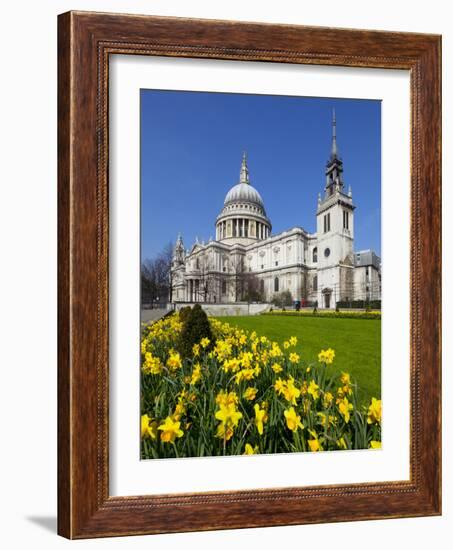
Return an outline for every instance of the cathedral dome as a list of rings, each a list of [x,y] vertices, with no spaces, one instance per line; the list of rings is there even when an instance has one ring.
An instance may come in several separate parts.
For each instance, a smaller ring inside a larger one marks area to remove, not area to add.
[[[272,227],[270,221],[267,217],[263,200],[260,194],[250,183],[246,157],[244,152],[241,167],[239,183],[232,187],[228,192],[225,198],[223,208],[216,220],[216,240],[225,241],[229,244],[241,244],[246,245],[258,240],[267,239],[270,235]]]
[[[262,198],[257,190],[253,186],[248,183],[239,183],[229,190],[225,198],[224,205],[235,202],[247,202],[255,204],[259,206],[264,209],[264,204]]]

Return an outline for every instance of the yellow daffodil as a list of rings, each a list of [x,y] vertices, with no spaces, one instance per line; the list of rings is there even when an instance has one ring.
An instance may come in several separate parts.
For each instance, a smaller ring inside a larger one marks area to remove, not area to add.
[[[291,352],[289,356],[289,361],[292,363],[298,363],[300,359],[300,357],[297,353]]]
[[[244,455],[253,455],[258,453],[258,447],[257,445],[253,447],[248,443],[246,443],[245,446]]]
[[[264,430],[264,425],[267,421],[268,420],[268,416],[267,411],[263,408],[262,410],[258,404],[255,404],[254,408],[255,414],[255,424],[257,428],[259,434],[262,435]]]
[[[329,419],[325,412],[319,412],[318,411],[317,416],[319,419],[318,423],[325,427],[328,425],[329,421]]]
[[[308,386],[307,393],[311,395],[315,401],[319,396],[319,387],[315,382],[314,380],[311,380]]]
[[[201,365],[198,363],[194,366],[190,380],[190,384],[193,385],[194,385],[200,380],[201,376]]]
[[[182,401],[179,401],[175,408],[174,414],[172,415],[175,420],[179,420],[182,415],[186,412],[186,408]]]
[[[236,410],[235,404],[225,405],[221,404],[219,410],[215,414],[216,419],[221,421],[217,428],[216,436],[223,439],[227,441],[232,437],[234,432],[234,428],[238,425],[239,421],[242,417],[242,413]]]
[[[282,372],[283,368],[280,364],[276,363],[274,363],[271,367],[274,372],[274,373],[279,374],[277,373]]]
[[[316,452],[323,451],[323,448],[320,440],[315,430],[308,429],[309,432],[312,437],[312,439],[307,440],[307,442],[309,446],[311,452]]]
[[[343,372],[342,373],[340,377],[340,382],[344,385],[340,387],[339,387],[337,391],[337,395],[340,397],[343,397],[348,395],[352,395],[353,392],[351,386],[351,379],[349,373]]]
[[[382,442],[378,441],[372,440],[370,443],[370,448],[373,449],[381,449],[382,444],[380,443]]]
[[[171,350],[169,356],[167,360],[167,365],[170,369],[170,370],[174,371],[181,368],[182,367],[182,363],[181,358],[179,353],[174,351],[175,350]]]
[[[257,388],[253,387],[248,387],[243,394],[244,399],[249,400],[247,401],[252,401],[256,398],[257,390],[258,392]]]
[[[217,394],[216,398],[216,402],[219,406],[222,405],[228,406],[229,405],[235,405],[238,403],[239,399],[236,393],[234,392],[227,392],[223,390],[222,390]]]
[[[328,408],[331,404],[333,400],[333,394],[330,392],[328,391],[324,393],[323,398],[323,406],[326,408]]]
[[[299,398],[301,393],[299,389],[295,386],[294,379],[291,375],[286,381],[279,379],[275,383],[274,387],[279,393],[282,393],[285,398],[289,402],[294,405],[297,403],[297,399]],[[279,389],[277,390],[277,383]]]
[[[145,355],[145,359],[142,368],[143,374],[152,374],[156,375],[161,373],[163,369],[163,365],[161,361],[158,357],[153,356],[149,351]]]
[[[214,353],[218,358],[221,361],[225,360],[231,355],[232,351],[232,344],[227,340],[218,340],[214,349]]]
[[[284,411],[284,415],[286,419],[287,426],[290,430],[294,432],[299,428],[303,429],[304,427],[302,423],[301,424],[301,419],[299,415],[298,416],[294,408],[295,407],[290,407],[290,409]]]
[[[367,422],[369,424],[377,423],[381,424],[382,409],[382,405],[381,401],[373,397],[370,404],[368,409]]]
[[[192,352],[194,357],[198,357],[200,353],[200,345],[198,344],[194,344],[192,348]]]
[[[283,379],[279,378],[278,378],[275,383],[274,386],[275,391],[279,394],[282,394],[284,390],[285,386],[285,383]]]
[[[239,421],[242,417],[242,413],[237,410],[235,404],[225,405],[221,404],[218,411],[215,414],[216,419],[220,420],[224,425],[234,426],[233,427],[237,426]]]
[[[157,433],[157,422],[152,420],[147,414],[141,416],[141,437],[144,438],[148,437],[152,439],[156,439]]]
[[[283,355],[283,353],[278,344],[279,343],[273,342],[272,345],[272,347],[269,353],[270,357],[275,358],[279,357]]]
[[[253,361],[253,354],[250,352],[241,352],[241,353],[238,358],[241,365],[244,369],[247,369],[252,367]]]
[[[200,344],[203,349],[205,349],[209,346],[210,342],[209,338],[205,337],[201,339]]]
[[[321,451],[323,450],[321,445],[318,439],[308,439],[307,442],[309,446],[311,452],[316,452]]]
[[[244,368],[235,374],[235,380],[236,384],[240,384],[243,380],[250,381],[255,375],[255,370],[250,368]]]
[[[347,446],[344,437],[340,437],[337,441],[337,445],[339,449],[347,449]]]
[[[338,404],[338,408],[340,413],[344,418],[345,422],[348,423],[350,419],[350,413],[353,409],[353,406],[351,402],[350,404],[348,400],[345,396],[343,399],[339,400]]]
[[[225,439],[225,441],[228,441],[233,436],[234,432],[233,428],[222,423],[221,423],[217,426],[216,435],[218,438]]]
[[[162,431],[160,437],[163,442],[169,442],[174,443],[175,439],[183,436],[183,432],[180,428],[180,421],[175,421],[172,417],[168,416],[164,421],[157,429]]]
[[[238,359],[236,358],[230,358],[232,359],[225,360],[222,367],[225,372],[237,372],[240,368],[240,363]]]
[[[292,346],[296,346],[297,344],[297,337],[295,336],[291,336],[289,340],[289,344]]]

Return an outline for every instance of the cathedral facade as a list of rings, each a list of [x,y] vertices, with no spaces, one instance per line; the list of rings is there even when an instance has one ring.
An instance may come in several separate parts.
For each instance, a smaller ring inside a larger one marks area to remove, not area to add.
[[[357,300],[380,300],[381,286],[380,258],[371,250],[354,252],[354,206],[351,187],[346,193],[343,178],[343,163],[337,151],[335,114],[332,129],[332,149],[326,166],[324,193],[318,195],[316,214],[316,233],[310,233],[301,227],[296,226],[277,234],[272,234],[272,226],[260,193],[251,185],[245,153],[242,159],[239,182],[228,191],[222,208],[215,222],[215,239],[205,243],[195,242],[189,250],[185,249],[182,236],[178,236],[174,250],[171,272],[171,302],[240,303],[254,295],[264,302],[270,302],[276,294],[288,290],[293,300],[327,309],[336,307],[336,302],[349,302]]]

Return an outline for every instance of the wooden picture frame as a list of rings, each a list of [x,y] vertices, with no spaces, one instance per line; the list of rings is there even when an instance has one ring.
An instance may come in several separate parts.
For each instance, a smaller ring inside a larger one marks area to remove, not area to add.
[[[79,538],[266,526],[436,515],[441,514],[441,70],[441,38],[434,35],[325,28],[80,12],[70,12],[58,16],[58,118],[58,253],[59,333],[58,356],[58,533],[69,538]],[[118,497],[109,496],[108,440],[109,327],[108,247],[109,243],[108,118],[109,58],[111,54],[202,58],[394,69],[410,70],[411,120],[410,381],[410,481],[376,483],[148,496]]]

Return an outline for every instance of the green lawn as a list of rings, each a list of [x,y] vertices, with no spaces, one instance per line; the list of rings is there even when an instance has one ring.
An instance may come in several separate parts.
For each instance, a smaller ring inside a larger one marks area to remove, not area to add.
[[[372,397],[381,397],[381,321],[337,318],[333,319],[322,318],[295,318],[287,316],[235,316],[233,317],[222,317],[218,319],[247,330],[255,330],[260,335],[264,335],[281,343],[293,335],[298,337],[297,351],[303,360],[309,363],[317,360],[317,355],[321,349],[332,347],[335,351],[335,359],[333,365],[327,367],[339,373],[343,371],[349,372],[359,386],[358,401],[367,401]]]

